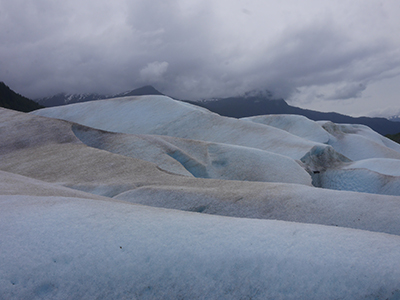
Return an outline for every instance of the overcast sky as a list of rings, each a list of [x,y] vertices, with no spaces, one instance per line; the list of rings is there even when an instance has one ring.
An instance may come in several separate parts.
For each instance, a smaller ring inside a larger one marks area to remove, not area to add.
[[[400,0],[283,0],[279,1],[259,0],[7,0],[0,0],[0,79],[17,92],[33,99],[61,92],[73,93],[94,92],[112,94],[151,84],[165,94],[184,99],[195,99],[238,95],[251,90],[268,89],[278,97],[284,97],[290,104],[313,109],[335,111],[355,115],[400,113]]]

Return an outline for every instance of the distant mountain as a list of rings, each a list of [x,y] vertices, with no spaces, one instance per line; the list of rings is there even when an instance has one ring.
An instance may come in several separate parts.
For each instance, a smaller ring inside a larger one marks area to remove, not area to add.
[[[392,116],[388,118],[390,121],[396,122],[400,122],[400,115],[395,115],[397,116]]]
[[[72,94],[60,93],[53,96],[37,99],[36,101],[45,107],[49,107],[58,106],[82,102],[105,99],[120,97],[130,96],[153,95],[163,95],[161,92],[157,91],[154,87],[150,86],[145,86],[140,88],[121,93],[114,95],[104,95],[95,93],[79,94]]]
[[[23,112],[29,112],[38,109],[39,109],[44,107],[40,105],[34,101],[27,98],[19,94],[18,94],[9,88],[4,82],[0,82],[0,106],[6,108]]]
[[[133,96],[152,95],[164,95],[153,87],[153,86],[148,85],[143,87],[126,92],[115,95],[108,98],[122,97],[129,96]]]
[[[94,93],[88,94],[72,94],[60,93],[53,96],[37,99],[36,101],[40,104],[46,107],[59,106],[60,106],[68,104],[91,101],[96,100],[108,98],[107,96]]]
[[[400,132],[400,122],[392,122],[398,119],[389,120],[385,118],[380,118],[362,117],[356,118],[333,112],[327,113],[304,109],[298,107],[290,106],[285,100],[273,97],[271,93],[267,91],[261,92],[250,92],[238,97],[218,98],[209,100],[195,101],[182,100],[182,101],[206,108],[223,116],[233,117],[237,118],[269,114],[287,114],[302,115],[314,121],[323,120],[329,120],[335,123],[362,124],[366,125],[382,135],[391,134],[395,134]],[[57,106],[75,103],[82,102],[119,97],[149,95],[164,95],[153,87],[148,85],[137,89],[113,95],[89,94],[60,94],[50,97],[39,99],[36,101],[45,107]]]
[[[390,134],[395,134],[400,132],[400,122],[394,122],[384,118],[359,117],[357,118],[332,112],[328,113],[304,109],[288,105],[285,100],[273,98],[271,94],[266,93],[250,94],[238,97],[232,97],[201,101],[184,101],[186,102],[206,108],[214,112],[224,116],[239,118],[259,115],[272,114],[287,114],[302,115],[314,121],[323,120],[329,120],[335,123],[360,124],[368,126],[377,132],[383,135]]]

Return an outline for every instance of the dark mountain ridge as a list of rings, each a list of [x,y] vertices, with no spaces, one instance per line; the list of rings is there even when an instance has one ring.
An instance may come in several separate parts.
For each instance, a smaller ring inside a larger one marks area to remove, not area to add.
[[[23,112],[29,112],[38,109],[42,108],[44,107],[40,105],[34,101],[27,98],[15,92],[8,87],[4,82],[0,82],[0,107],[2,107]]]
[[[384,118],[360,117],[353,117],[333,112],[322,112],[299,108],[299,107],[290,106],[284,99],[275,99],[268,95],[245,96],[239,97],[233,97],[201,101],[186,101],[186,102],[206,108],[214,112],[224,116],[238,118],[271,114],[287,114],[302,115],[314,121],[327,120],[337,123],[358,124],[362,124],[368,126],[377,132],[383,135],[390,134],[395,134],[400,132],[400,122],[394,122]]]
[[[107,96],[94,93],[78,94],[72,94],[60,93],[53,96],[37,99],[36,100],[38,103],[46,107],[59,106],[75,103],[82,102],[84,102],[96,100],[103,99],[107,98]]]
[[[289,114],[302,115],[314,121],[327,120],[337,123],[358,124],[362,124],[368,126],[377,132],[383,135],[391,134],[392,135],[400,132],[400,122],[394,122],[384,118],[360,117],[353,117],[333,112],[321,112],[299,108],[290,105],[283,99],[276,99],[267,91],[262,92],[254,92],[248,93],[243,96],[213,99],[211,100],[195,101],[181,100],[182,101],[206,108],[223,116],[238,118],[270,114]],[[60,94],[50,97],[39,99],[37,103],[16,93],[11,90],[2,82],[0,82],[0,106],[26,112],[41,108],[44,106],[57,106],[75,103],[82,102],[128,96],[153,95],[165,95],[149,85],[129,91],[111,96],[96,94]]]
[[[59,106],[76,103],[97,100],[114,98],[121,97],[131,96],[152,95],[164,95],[153,87],[148,85],[146,86],[131,90],[126,92],[120,93],[113,95],[105,95],[94,93],[76,94],[72,94],[60,93],[53,96],[43,98],[35,99],[38,103],[46,107]]]

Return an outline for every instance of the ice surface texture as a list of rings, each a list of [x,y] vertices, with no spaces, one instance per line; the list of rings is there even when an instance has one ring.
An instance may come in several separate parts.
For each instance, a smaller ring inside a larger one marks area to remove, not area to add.
[[[392,235],[335,227],[268,220],[254,220],[166,210],[106,201],[75,198],[23,196],[1,196],[0,225],[1,234],[0,275],[1,296],[6,299],[244,299],[398,299],[400,287],[400,237]]]

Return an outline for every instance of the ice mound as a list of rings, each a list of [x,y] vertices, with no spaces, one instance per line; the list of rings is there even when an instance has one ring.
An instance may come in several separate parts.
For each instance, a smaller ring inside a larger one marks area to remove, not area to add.
[[[317,123],[303,116],[297,115],[262,115],[258,116],[243,118],[240,120],[245,120],[266,125],[272,126],[286,131],[292,134],[306,139],[312,141],[325,144],[329,141],[330,137],[329,133],[325,130]]]
[[[332,149],[319,146],[314,146],[301,160],[313,178],[313,185],[324,188],[393,195],[400,195],[400,155],[400,145],[375,132],[365,125],[343,124],[337,124],[327,121],[314,122],[302,116],[288,115],[273,115],[269,116],[259,116],[241,119],[276,127],[289,132],[295,135],[332,146]]]
[[[375,158],[371,159],[367,159],[359,161],[356,161],[350,164],[345,165],[343,168],[346,169],[366,169],[379,173],[386,175],[395,176],[400,176],[400,160],[394,159],[390,159]]]
[[[73,130],[77,137],[88,146],[112,152],[121,155],[142,159],[157,164],[160,168],[173,173],[200,178],[212,178],[219,179],[294,183],[311,185],[311,176],[297,163],[288,157],[257,149],[240,146],[199,141],[164,136],[123,134],[111,133],[88,128],[83,126],[74,125]]]
[[[299,159],[318,143],[301,138],[274,127],[221,116],[199,107],[174,100],[165,96],[142,96],[140,97],[133,97],[117,98],[92,102],[79,103],[66,106],[46,108],[32,112],[33,114],[70,121],[98,129],[114,132],[133,134],[147,134],[162,135],[241,146],[263,150],[286,156],[295,159]]]
[[[362,160],[353,162],[346,157],[334,151],[332,147],[326,148],[315,146],[301,160],[312,177],[312,182],[314,186],[330,189],[363,192],[390,195],[400,195],[400,160],[392,159],[384,159],[380,158]]]
[[[368,169],[358,168],[353,169],[347,168],[349,169],[333,169],[317,174],[313,175],[313,185],[329,189],[352,191],[388,195],[400,195],[400,176],[391,176],[372,171]]]
[[[365,125],[349,124],[335,124],[331,122],[319,121],[318,123],[331,134],[331,138],[328,143],[330,145],[337,151],[354,161],[372,158],[379,158],[400,159],[400,145],[380,135]]]
[[[145,186],[116,195],[114,199],[151,206],[233,217],[279,220],[336,226],[374,231],[400,235],[400,225],[399,218],[400,208],[399,197],[367,194],[321,189],[298,185],[280,184],[257,184],[251,185],[248,183],[239,185],[222,184],[214,186],[209,185],[195,186]]]

